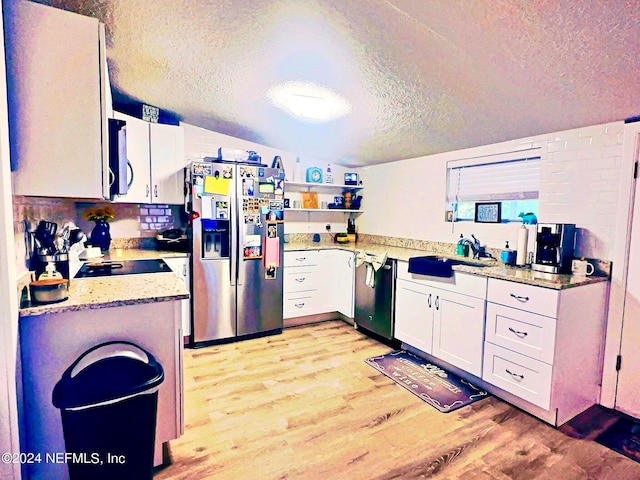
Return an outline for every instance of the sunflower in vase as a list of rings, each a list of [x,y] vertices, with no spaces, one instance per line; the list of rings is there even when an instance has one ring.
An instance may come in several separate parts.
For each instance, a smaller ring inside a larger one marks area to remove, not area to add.
[[[115,218],[115,212],[113,208],[109,206],[90,208],[84,211],[83,218],[87,220],[97,222],[91,233],[89,241],[91,245],[100,247],[103,252],[108,251],[111,240],[109,222]]]
[[[90,221],[102,221],[107,222],[112,221],[115,217],[115,212],[113,208],[109,206],[100,207],[90,208],[84,211],[83,218]]]

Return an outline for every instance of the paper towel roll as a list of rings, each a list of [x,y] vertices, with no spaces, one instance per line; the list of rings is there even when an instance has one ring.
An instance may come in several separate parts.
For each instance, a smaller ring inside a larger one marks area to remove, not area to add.
[[[516,259],[516,265],[522,266],[526,264],[527,255],[528,239],[528,229],[523,225],[520,229],[518,233],[518,237]]]

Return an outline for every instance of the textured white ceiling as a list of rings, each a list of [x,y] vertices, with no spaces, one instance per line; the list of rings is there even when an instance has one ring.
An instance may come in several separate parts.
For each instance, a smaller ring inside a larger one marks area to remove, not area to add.
[[[187,123],[318,159],[354,166],[414,157],[617,120],[640,114],[640,1],[634,0],[231,0],[43,0],[48,4],[98,18],[107,25],[108,54],[112,86],[118,98],[131,98],[172,112]],[[352,103],[350,114],[325,124],[298,121],[271,104],[265,94],[275,84],[290,81],[312,82],[332,90]]]

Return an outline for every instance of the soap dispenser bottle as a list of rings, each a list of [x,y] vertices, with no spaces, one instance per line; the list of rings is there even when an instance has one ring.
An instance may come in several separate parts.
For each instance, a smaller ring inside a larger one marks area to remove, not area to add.
[[[333,183],[332,173],[330,164],[328,164],[326,171],[325,179],[325,183]]]
[[[501,260],[504,264],[511,265],[515,264],[516,256],[516,252],[509,247],[509,243],[507,240],[505,244],[505,248],[501,253]]]

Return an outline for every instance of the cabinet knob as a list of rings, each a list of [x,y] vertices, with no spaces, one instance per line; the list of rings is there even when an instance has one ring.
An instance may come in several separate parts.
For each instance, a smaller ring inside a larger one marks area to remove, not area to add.
[[[304,302],[302,303],[294,304],[295,307],[300,308],[304,307],[305,303]]]
[[[510,296],[515,299],[523,303],[529,301],[529,297],[527,296],[520,296],[513,293],[511,293]]]
[[[306,277],[298,277],[300,278],[295,278],[295,282],[296,281],[300,283],[305,281]]]
[[[145,197],[149,197],[150,195],[150,186],[151,185],[147,184],[145,186]]]
[[[154,185],[154,197],[157,198],[158,198],[158,185],[156,185],[158,184]]]

